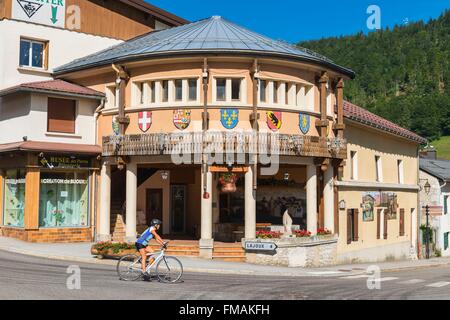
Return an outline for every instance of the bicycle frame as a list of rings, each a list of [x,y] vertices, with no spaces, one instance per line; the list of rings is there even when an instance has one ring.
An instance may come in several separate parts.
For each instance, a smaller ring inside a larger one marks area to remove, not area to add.
[[[156,265],[165,255],[165,251],[163,248],[160,253],[157,255],[153,254],[155,253],[147,254],[147,257],[151,257],[155,259],[154,260],[151,264],[147,266],[146,271],[148,273],[150,273],[152,267]],[[156,259],[155,257],[156,255]]]

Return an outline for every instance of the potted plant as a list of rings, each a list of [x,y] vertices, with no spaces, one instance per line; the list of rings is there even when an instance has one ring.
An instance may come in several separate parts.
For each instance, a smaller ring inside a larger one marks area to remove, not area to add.
[[[221,191],[224,193],[235,193],[237,190],[236,183],[238,179],[236,174],[232,173],[225,173],[220,175],[219,182],[222,186]]]
[[[306,230],[295,230],[294,232],[296,236],[296,237],[301,238],[307,238],[311,237],[312,233]]]
[[[323,236],[332,235],[332,232],[329,230],[325,228],[321,229],[322,228],[318,229],[317,234],[319,236]]]

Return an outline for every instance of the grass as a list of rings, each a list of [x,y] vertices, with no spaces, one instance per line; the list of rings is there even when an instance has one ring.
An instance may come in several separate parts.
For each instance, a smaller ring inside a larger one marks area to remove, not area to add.
[[[445,136],[438,140],[434,141],[430,144],[433,146],[437,149],[437,155],[439,159],[443,159],[450,160],[450,136]]]

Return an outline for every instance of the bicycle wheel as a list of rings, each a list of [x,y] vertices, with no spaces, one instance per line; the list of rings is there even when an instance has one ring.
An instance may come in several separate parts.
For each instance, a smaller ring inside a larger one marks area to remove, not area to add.
[[[141,266],[141,257],[136,255],[129,255],[122,257],[119,261],[117,265],[117,272],[119,276],[120,280],[127,281],[135,281],[139,279],[142,275]]]
[[[183,274],[183,267],[181,263],[177,258],[173,257],[163,257],[158,263],[156,267],[156,274],[159,280],[160,281],[166,283],[174,283],[178,282],[181,278]]]

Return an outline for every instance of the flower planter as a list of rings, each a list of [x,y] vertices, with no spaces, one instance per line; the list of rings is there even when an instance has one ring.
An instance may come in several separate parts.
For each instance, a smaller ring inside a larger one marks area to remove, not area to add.
[[[109,248],[105,248],[100,250],[95,246],[97,245],[93,245],[91,248],[91,254],[99,259],[119,259],[124,256],[131,254],[138,254],[138,251],[135,249],[131,249]]]
[[[237,184],[229,182],[231,183],[225,183],[223,184],[221,189],[222,193],[234,193],[238,190],[237,189],[236,185]]]

